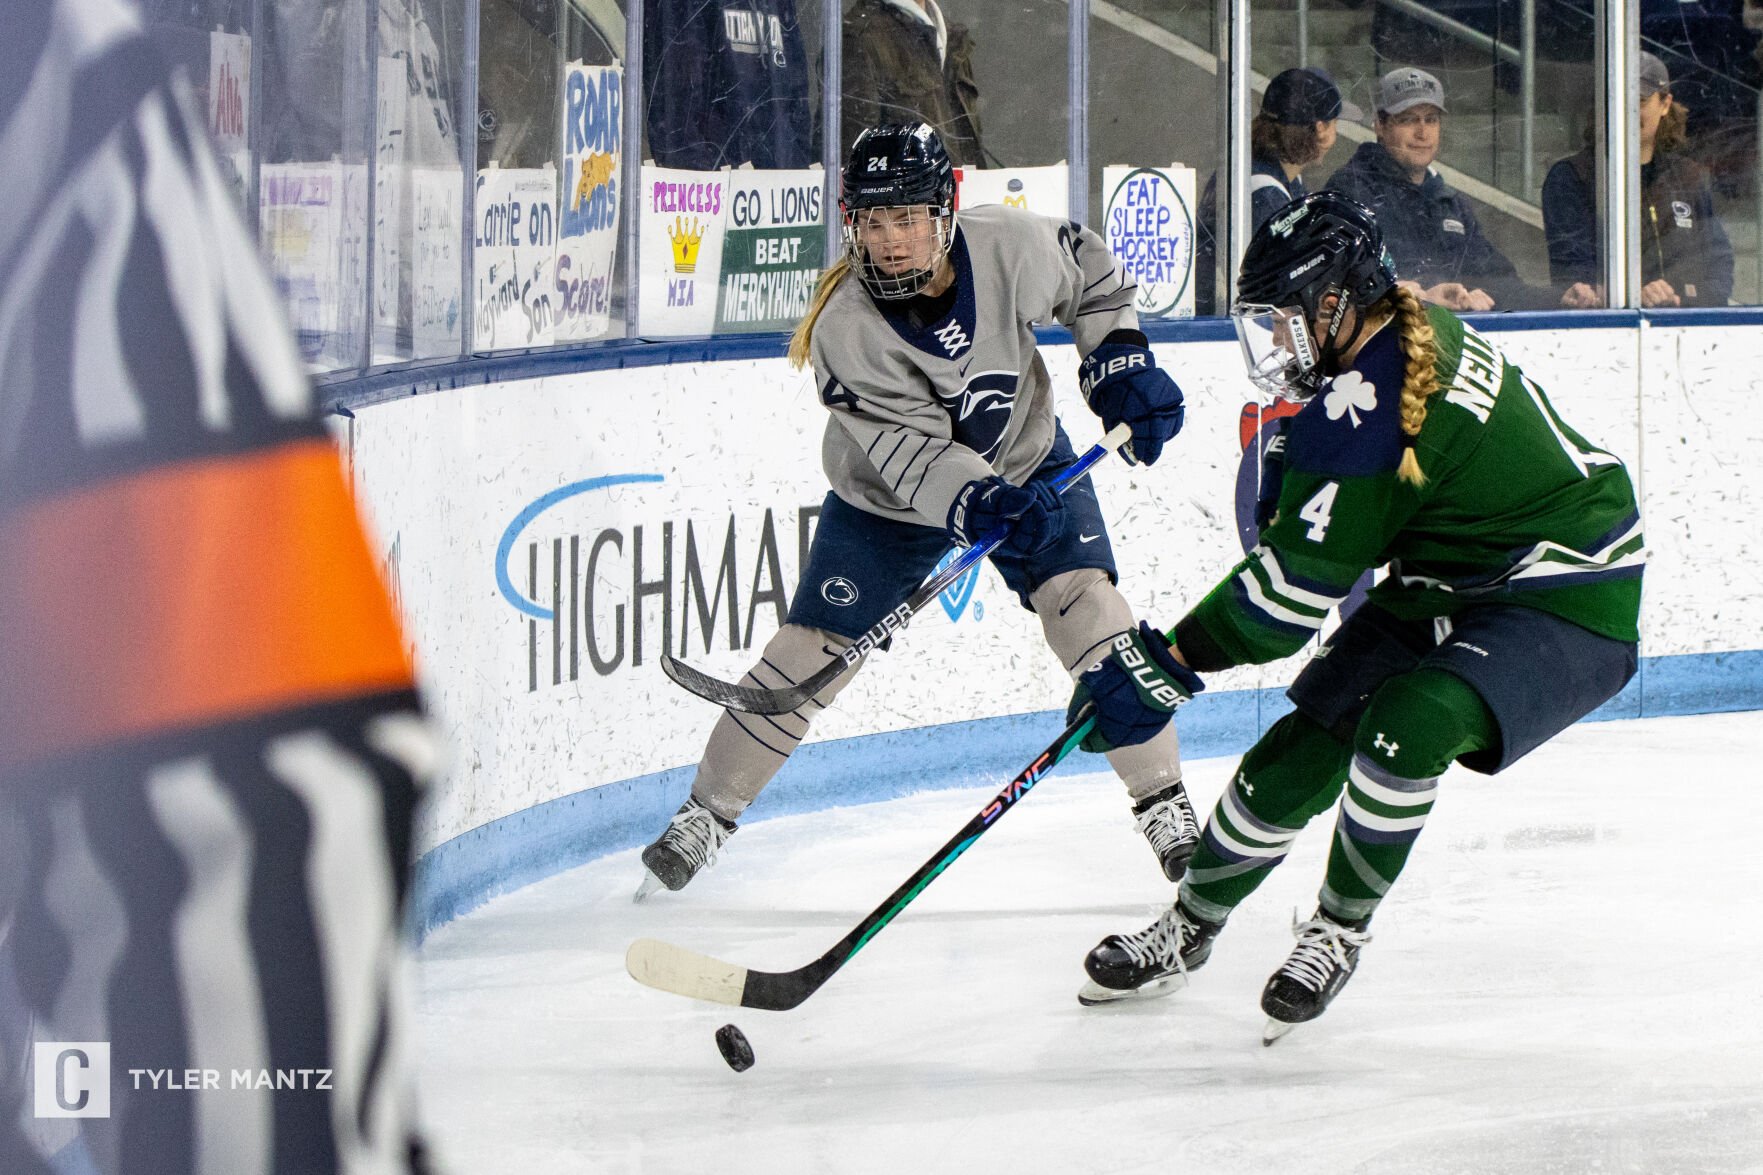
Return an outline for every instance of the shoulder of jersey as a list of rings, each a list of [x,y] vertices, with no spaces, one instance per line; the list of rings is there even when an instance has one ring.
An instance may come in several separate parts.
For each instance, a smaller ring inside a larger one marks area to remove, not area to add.
[[[855,338],[864,332],[866,323],[883,321],[879,312],[853,269],[829,297],[813,329],[813,350],[819,352],[825,345],[834,356],[852,343]]]
[[[1291,421],[1285,457],[1290,469],[1326,476],[1373,476],[1395,470],[1400,463],[1403,449],[1400,401],[1406,366],[1399,348],[1383,346],[1352,369],[1324,383],[1316,395]]]
[[[1024,208],[993,204],[987,204],[961,210],[958,216],[958,223],[965,230],[975,230],[982,234],[1019,232],[1026,228],[1042,223],[1048,219],[1040,214]]]

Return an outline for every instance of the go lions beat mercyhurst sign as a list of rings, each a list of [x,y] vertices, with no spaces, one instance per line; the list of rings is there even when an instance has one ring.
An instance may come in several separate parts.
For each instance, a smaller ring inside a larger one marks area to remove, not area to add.
[[[642,268],[637,329],[647,337],[789,330],[806,312],[826,254],[824,173],[818,169],[686,171],[644,166],[641,232]]]

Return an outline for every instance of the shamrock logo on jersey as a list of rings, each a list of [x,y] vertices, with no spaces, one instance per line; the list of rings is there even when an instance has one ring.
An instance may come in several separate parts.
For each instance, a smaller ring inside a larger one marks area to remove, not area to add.
[[[1359,412],[1370,412],[1377,407],[1376,387],[1358,371],[1350,371],[1332,381],[1330,390],[1325,397],[1325,408],[1330,421],[1338,420],[1345,414],[1355,429],[1360,426]]]

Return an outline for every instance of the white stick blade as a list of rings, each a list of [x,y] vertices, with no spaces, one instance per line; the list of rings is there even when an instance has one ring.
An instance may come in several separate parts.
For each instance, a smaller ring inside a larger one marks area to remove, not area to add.
[[[634,941],[627,950],[626,965],[628,973],[641,984],[690,998],[740,1007],[747,974],[746,969],[660,941],[646,938]]]

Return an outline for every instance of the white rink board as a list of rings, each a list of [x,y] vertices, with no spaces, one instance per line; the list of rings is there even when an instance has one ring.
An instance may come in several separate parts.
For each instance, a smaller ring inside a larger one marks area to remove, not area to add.
[[[781,608],[752,602],[755,582],[786,601],[795,588],[802,516],[825,496],[818,445],[825,418],[808,376],[773,358],[590,372],[408,398],[358,411],[353,464],[418,651],[422,677],[455,748],[455,761],[419,831],[419,852],[486,822],[566,794],[694,762],[717,712],[666,682],[656,660],[669,607],[673,653],[722,677],[737,678],[775,628]],[[1742,357],[1757,354],[1763,328],[1649,328],[1582,331],[1496,333],[1495,338],[1544,386],[1570,425],[1625,458],[1642,486],[1651,548],[1643,655],[1753,648],[1763,627],[1763,585],[1751,561],[1759,492],[1757,417],[1739,412],[1757,378]],[[1188,425],[1154,470],[1131,470],[1112,458],[1095,473],[1128,597],[1143,616],[1169,625],[1242,555],[1235,522],[1239,414],[1250,393],[1235,342],[1158,344],[1158,356],[1187,392]],[[987,567],[955,618],[929,607],[889,654],[875,658],[813,730],[815,741],[1062,707],[1070,687],[1034,622]],[[615,476],[651,479],[579,490],[536,514],[515,537],[506,566],[516,595],[529,597],[536,553],[539,607],[549,609],[555,592],[577,627],[560,626],[554,662],[551,625],[522,613],[497,585],[496,549],[521,511],[569,486]],[[732,518],[740,650],[731,650],[726,584],[717,596],[713,645],[707,654],[688,577],[687,527],[710,596]],[[1075,393],[1075,350],[1064,345],[1044,350],[1073,442],[1081,450],[1102,431]],[[1219,692],[1286,684],[1302,659],[1214,675],[1208,685]],[[641,663],[635,661],[638,610],[632,595],[641,552]],[[770,578],[767,552],[774,549],[779,583]],[[672,567],[662,583],[670,529]],[[585,613],[593,598],[593,648]],[[1649,394],[1639,394],[1643,355]]]

